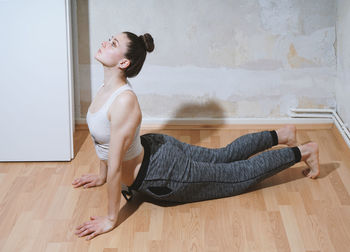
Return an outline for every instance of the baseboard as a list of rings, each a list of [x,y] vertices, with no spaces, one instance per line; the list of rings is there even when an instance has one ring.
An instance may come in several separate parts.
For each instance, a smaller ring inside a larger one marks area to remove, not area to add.
[[[334,123],[332,130],[332,132],[336,139],[339,144],[342,145],[341,148],[346,148],[346,147],[350,148],[350,146],[348,146],[344,138],[337,127],[336,126]]]
[[[330,123],[333,121],[328,118],[305,119],[301,118],[297,118],[293,119],[288,117],[289,118],[189,118],[177,118],[173,119],[163,118],[151,118],[143,119],[142,124],[145,125],[204,125],[232,125],[239,124],[237,125],[248,124],[260,124],[258,125],[265,124],[286,124],[290,123],[295,124],[313,124],[311,123],[320,124]]]
[[[339,133],[342,137],[344,141],[348,146],[350,149],[350,132],[347,126],[340,117],[335,109],[301,109],[291,108],[290,111],[290,116],[293,118],[329,118],[333,120],[334,125],[338,130]]]
[[[269,129],[277,127],[284,124],[294,124],[299,129],[331,129],[333,126],[333,120],[329,118],[223,118],[219,119],[207,118],[177,118],[173,119],[165,118],[148,118],[142,120],[142,129],[146,130],[155,129],[203,129],[203,128],[214,129],[220,128],[221,129]],[[85,118],[80,120],[76,120],[76,129],[81,130],[88,129]]]
[[[298,115],[303,118],[294,117],[282,118],[190,118],[177,118],[173,119],[165,118],[149,118],[143,119],[142,123],[141,130],[146,131],[154,130],[177,129],[254,129],[274,129],[285,124],[294,124],[299,129],[331,129],[335,132],[333,127],[337,128],[336,123],[334,118],[320,117],[322,118],[312,117],[316,115],[309,115],[306,114],[302,115]],[[75,123],[76,130],[89,130],[85,119],[76,119]],[[350,147],[349,142],[341,128],[338,126],[338,132],[342,137],[343,141]],[[339,138],[338,133],[336,138]]]

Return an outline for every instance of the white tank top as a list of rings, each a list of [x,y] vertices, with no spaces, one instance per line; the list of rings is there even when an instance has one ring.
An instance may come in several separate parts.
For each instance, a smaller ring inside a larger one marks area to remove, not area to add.
[[[89,108],[87,114],[86,119],[91,136],[94,143],[96,152],[98,156],[101,160],[108,160],[108,156],[110,137],[110,122],[108,119],[107,113],[110,106],[113,102],[116,97],[124,91],[129,90],[133,91],[131,84],[127,80],[127,84],[117,89],[108,99],[105,103],[98,111],[94,113],[90,113]],[[140,129],[140,123],[136,129],[134,138],[132,143],[123,158],[123,161],[129,160],[137,156],[142,152],[142,148],[141,141],[139,133]],[[102,84],[100,88],[104,85]]]

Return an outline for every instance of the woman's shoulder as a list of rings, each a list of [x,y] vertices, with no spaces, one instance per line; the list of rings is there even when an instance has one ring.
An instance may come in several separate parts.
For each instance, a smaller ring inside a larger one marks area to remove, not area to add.
[[[128,89],[119,94],[117,98],[116,98],[114,102],[115,102],[119,105],[117,106],[129,106],[134,104],[138,104],[138,100],[136,95],[133,91],[133,90]]]
[[[114,114],[116,115],[122,113],[129,113],[134,115],[139,114],[141,114],[141,112],[138,100],[136,94],[131,90],[125,90],[125,91],[118,95],[118,97],[114,100],[109,109],[110,114]]]

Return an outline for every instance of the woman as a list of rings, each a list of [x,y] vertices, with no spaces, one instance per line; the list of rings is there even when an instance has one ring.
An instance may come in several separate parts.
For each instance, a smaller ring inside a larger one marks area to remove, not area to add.
[[[181,142],[170,136],[159,134],[147,134],[140,137],[139,133],[142,116],[138,101],[127,78],[136,76],[142,68],[147,52],[152,52],[154,48],[153,39],[149,33],[139,36],[129,32],[123,32],[102,43],[95,57],[104,66],[104,83],[100,88],[88,110],[87,121],[91,136],[94,142],[97,155],[100,159],[100,175],[88,174],[74,180],[72,184],[76,187],[84,186],[85,188],[102,185],[107,181],[108,201],[108,215],[104,217],[90,217],[91,220],[77,227],[76,235],[80,236],[87,236],[87,241],[99,234],[110,231],[116,226],[121,197],[121,192],[127,200],[131,200],[133,190],[146,194],[156,199],[177,202],[192,202],[236,195],[244,192],[251,186],[301,161],[305,161],[311,169],[304,170],[304,175],[315,179],[319,174],[318,148],[317,144],[312,142],[296,147],[296,129],[292,124],[273,131],[265,131],[243,135],[225,147],[217,149],[212,149],[191,145]],[[253,157],[251,156],[278,144],[285,144],[290,147],[267,151]],[[126,190],[121,190],[122,185],[128,185]]]

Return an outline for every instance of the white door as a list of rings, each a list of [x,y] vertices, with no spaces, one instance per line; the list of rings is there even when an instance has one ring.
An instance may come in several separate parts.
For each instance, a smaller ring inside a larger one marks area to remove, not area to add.
[[[0,146],[0,161],[69,161],[74,157],[73,148],[73,133],[74,129],[72,76],[71,69],[70,16],[70,0],[0,0]]]

